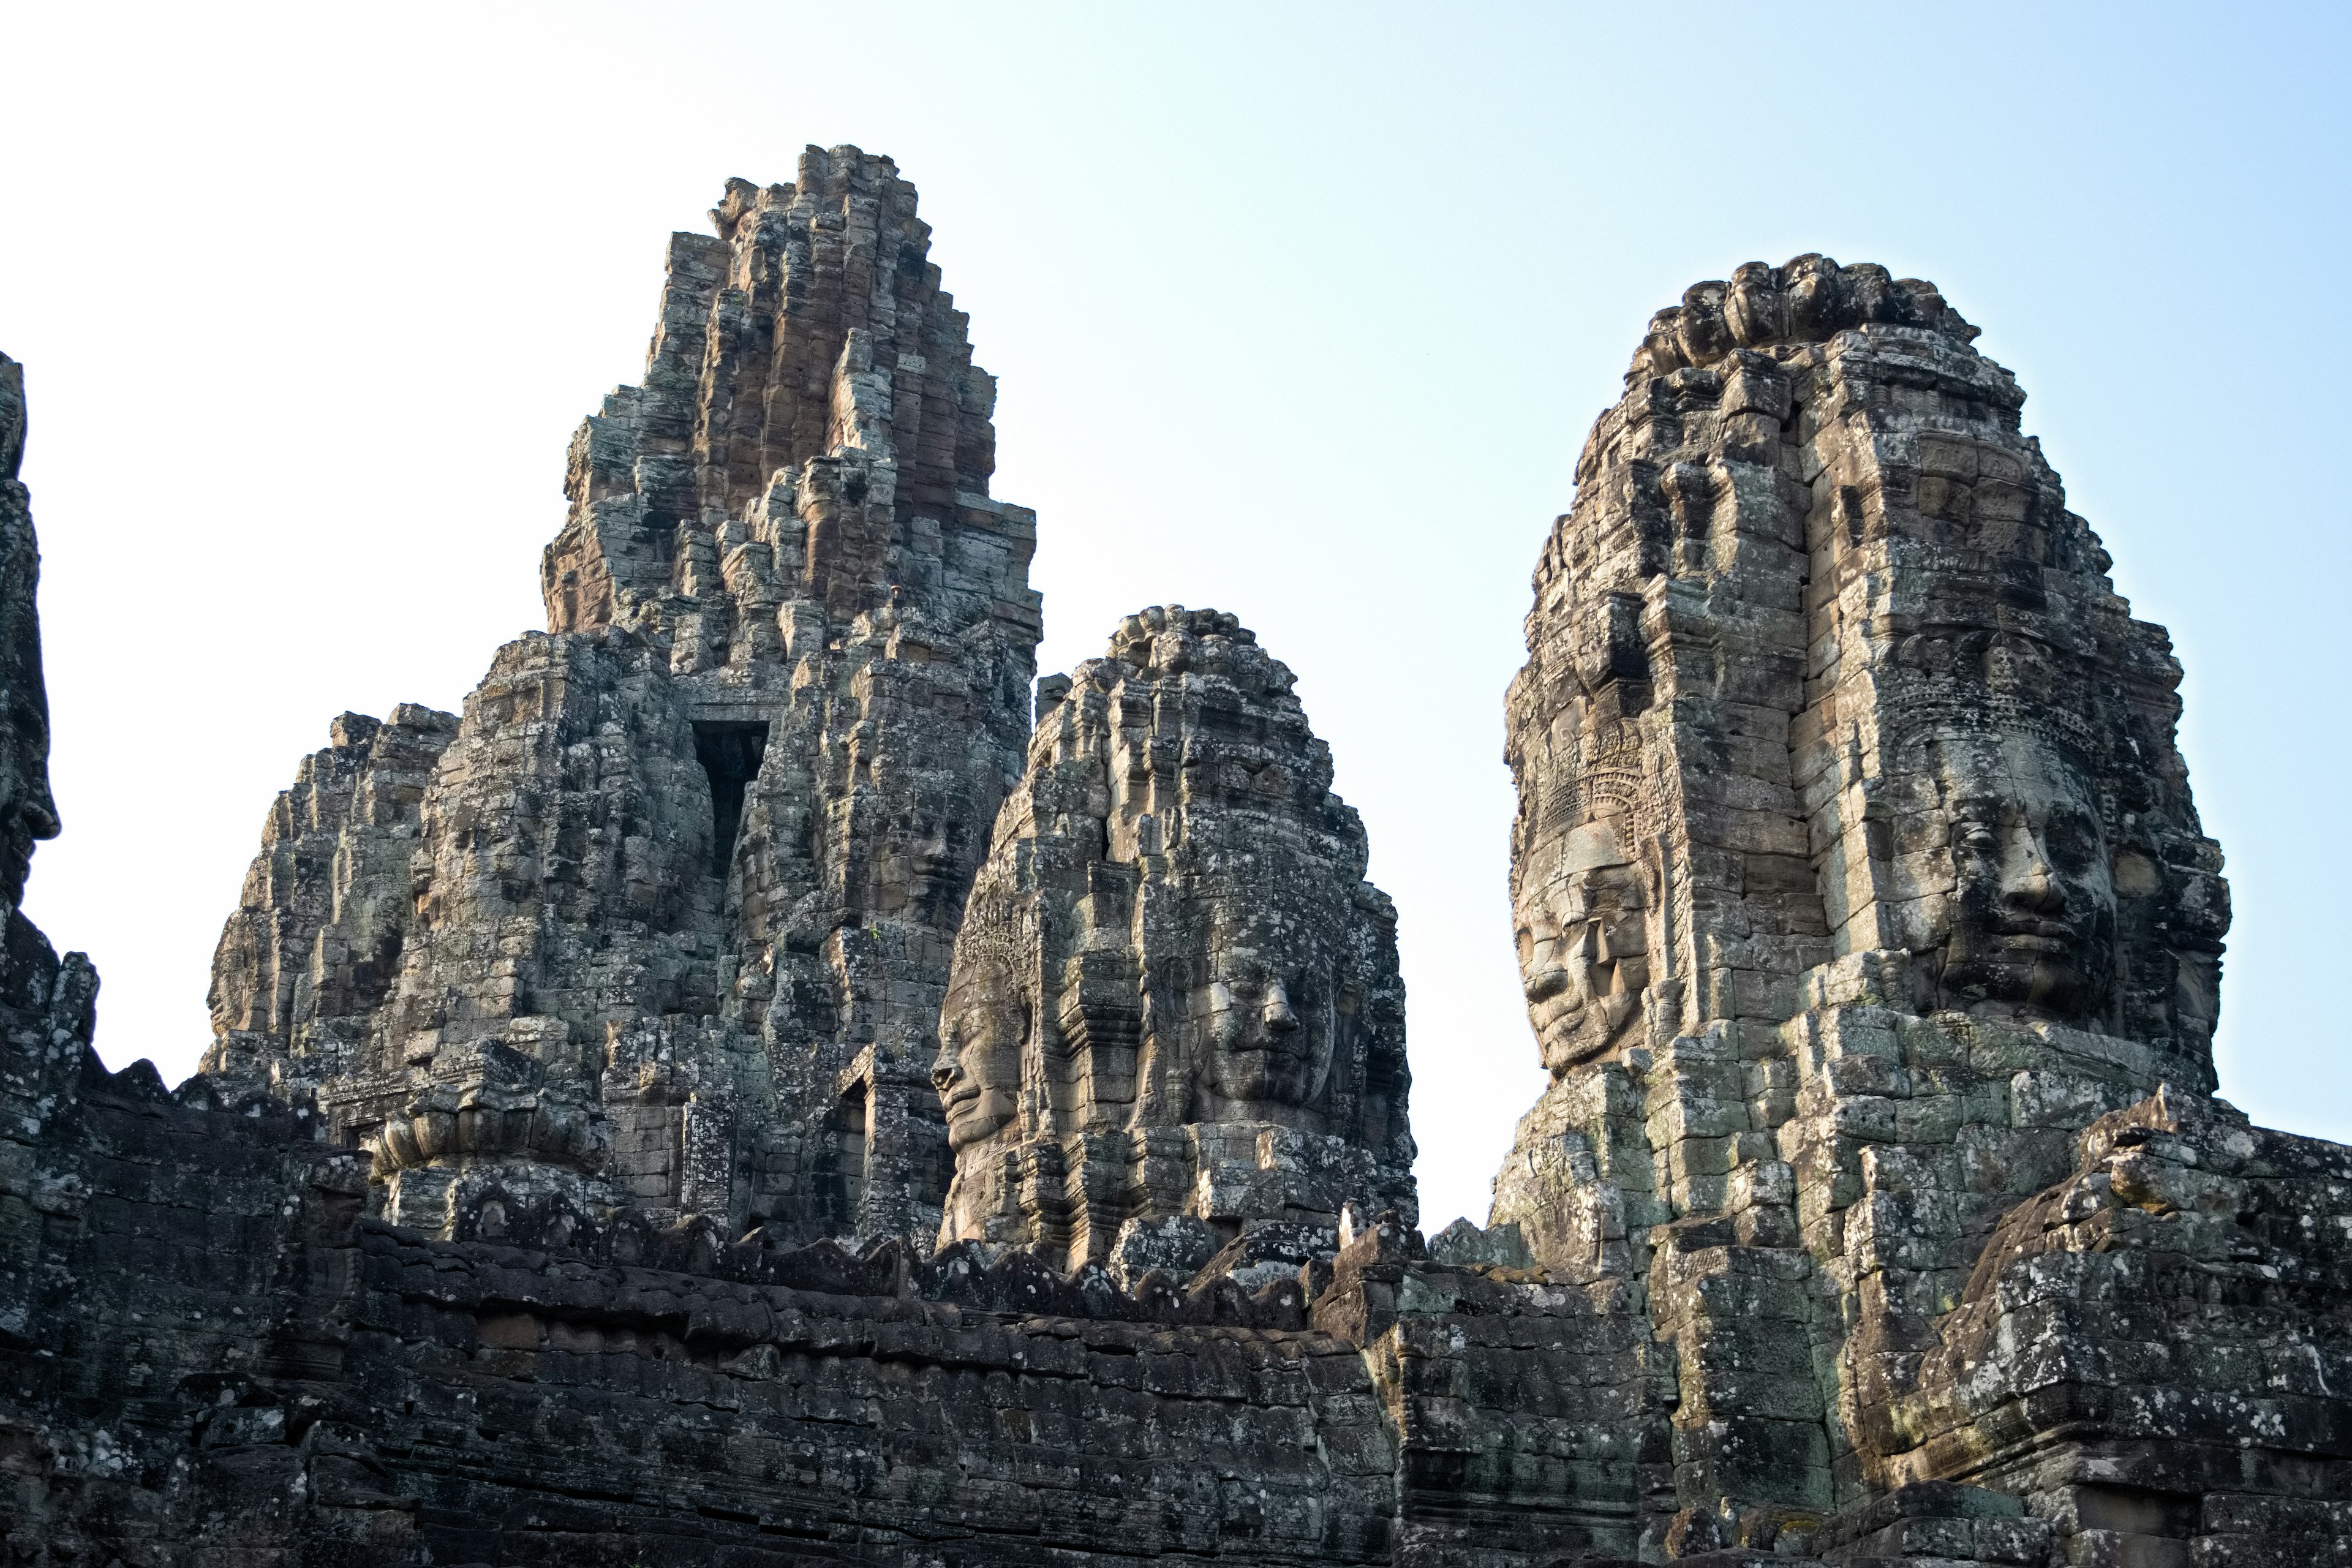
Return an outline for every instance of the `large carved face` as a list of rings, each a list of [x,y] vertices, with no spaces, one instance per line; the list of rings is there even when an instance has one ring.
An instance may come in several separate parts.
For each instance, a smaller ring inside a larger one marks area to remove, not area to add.
[[[942,1010],[940,1050],[929,1076],[942,1100],[951,1150],[958,1152],[991,1139],[1013,1121],[1017,1109],[1023,1050],[1027,1034],[1027,1011],[1008,977],[992,974],[971,978],[952,989]]]
[[[1942,939],[1941,991],[1948,1002],[1965,1006],[1990,1004],[2025,1016],[2081,1024],[2104,1009],[2112,982],[2115,895],[2096,797],[2078,768],[2055,747],[2034,735],[2005,734],[1946,739],[1934,745],[1935,771],[1948,828],[1954,882]]]
[[[1636,1036],[1642,1015],[1640,996],[1649,979],[1644,877],[1627,851],[1614,819],[1605,818],[1572,829],[1524,884],[1516,910],[1517,939],[1525,994],[1544,1065],[1556,1075],[1618,1047]]]
[[[1205,984],[1193,994],[1192,1005],[1203,1054],[1201,1070],[1209,1089],[1226,1101],[1303,1106],[1320,1090],[1329,1068],[1334,1027],[1332,974],[1298,943],[1282,944],[1262,931],[1240,938],[1216,941]]]

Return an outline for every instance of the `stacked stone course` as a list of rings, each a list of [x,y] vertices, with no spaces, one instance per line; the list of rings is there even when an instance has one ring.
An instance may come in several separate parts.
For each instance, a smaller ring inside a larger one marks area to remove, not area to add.
[[[2194,1103],[2219,1119],[2210,1047],[2228,900],[2219,850],[2200,830],[2175,742],[2179,671],[2161,629],[2134,620],[2105,575],[2109,561],[2018,420],[2022,394],[1930,285],[1811,256],[1698,286],[1652,322],[1620,404],[1599,421],[1580,461],[1578,498],[1538,562],[1527,665],[1510,691],[1508,756],[1520,790],[1512,881],[1529,1013],[1553,1079],[1496,1181],[1495,1210],[1553,1274],[1627,1280],[1627,1304],[1675,1353],[1673,1552],[1809,1536],[1837,1556],[1864,1545],[1821,1523],[1906,1486],[1962,1480],[2027,1500],[2065,1562],[2171,1561],[2200,1538],[2200,1480],[2162,1460],[2116,1461],[2109,1434],[2187,1437],[2091,1396],[2090,1438],[2057,1415],[1952,1426],[1955,1400],[1990,1400],[1994,1360],[2038,1388],[2051,1356],[2113,1365],[2116,1350],[2074,1296],[2053,1315],[2001,1318],[2000,1334],[2036,1333],[2036,1353],[1982,1338],[1989,1304],[2019,1286],[1992,1268],[2005,1242],[2098,1147],[2100,1120]],[[2239,1423],[2238,1486],[2280,1502],[2343,1460],[2330,1416],[2314,1425]],[[2310,1218],[2272,1268],[2293,1279],[2331,1253],[2343,1192],[2315,1180],[2282,1205]],[[2109,1495],[2147,1541],[2111,1559],[2088,1497]],[[1885,1526],[1889,1551],[1973,1538],[1948,1521]],[[2154,1332],[2133,1374],[2158,1385],[2189,1375]],[[2131,1235],[2151,1256],[2116,1268],[2134,1279],[2184,1247],[2161,1227]],[[2341,1329],[2311,1295],[2298,1316],[2322,1362]],[[2248,1310],[2206,1326],[2234,1340],[2265,1332]]]
[[[561,1188],[577,1206],[628,1203],[814,1237],[927,1236],[937,1229],[948,1162],[929,1049],[950,947],[995,805],[1021,768],[1040,603],[1026,584],[1034,518],[992,498],[993,381],[971,363],[965,319],[941,288],[912,190],[886,158],[810,148],[794,185],[729,184],[709,236],[675,235],[644,384],[614,390],[573,439],[566,479],[570,515],[541,564],[550,630],[503,647],[460,718],[403,707],[386,725],[348,715],[278,807],[215,963],[213,1072],[319,1106],[335,1141],[372,1149],[383,1213],[445,1235],[487,1196]]]
[[[1188,1270],[1244,1238],[1259,1252],[1281,1235],[1289,1264],[1334,1248],[1343,1209],[1415,1215],[1393,907],[1363,877],[1369,851],[1360,818],[1329,791],[1333,764],[1292,691],[1292,675],[1229,615],[1164,605],[1126,619],[1107,653],[1050,687],[1023,779],[1004,805],[957,943],[935,1071],[959,1158],[941,1237],[1030,1247],[1067,1265],[1108,1259],[1124,1270],[1179,1259]]]
[[[1035,683],[1030,515],[988,498],[992,397],[887,160],[812,149],[793,186],[729,185],[711,238],[677,236],[645,384],[614,393],[572,444],[568,520],[543,563],[550,629],[504,647],[461,714],[344,715],[275,807],[215,963],[206,1070],[170,1092],[146,1062],[110,1075],[92,1054],[98,978],[16,913],[34,841],[53,835],[18,367],[0,363],[0,1538],[21,1563],[1106,1564],[1155,1561],[1544,1568],[1662,1563],[2258,1568],[2352,1559],[2352,1150],[2255,1128],[2212,1093],[2210,1043],[2228,898],[2174,743],[2179,667],[2106,582],[2107,558],[2019,425],[2020,392],[1931,286],[1812,256],[1699,286],[1654,321],[1541,559],[1507,742],[1519,793],[1511,884],[1531,1027],[1551,1079],[1497,1177],[1490,1224],[1416,1231],[1395,920],[1285,668],[1228,615],[1163,605],[1122,622],[1102,658]]]

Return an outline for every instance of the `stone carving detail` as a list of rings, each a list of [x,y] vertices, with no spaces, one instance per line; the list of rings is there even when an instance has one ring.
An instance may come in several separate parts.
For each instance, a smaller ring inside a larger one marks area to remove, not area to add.
[[[2237,1537],[2208,1550],[2248,1553],[2254,1537],[2288,1537],[2271,1547],[2281,1561],[2326,1561],[2310,1537],[2330,1537],[2340,1554],[2347,1508],[2331,1487],[2325,1505],[2273,1457],[2340,1421],[2336,1373],[2352,1353],[2352,1234],[2343,1220],[2352,1192],[2352,1149],[2251,1126],[2228,1102],[2169,1089],[2098,1119],[2076,1140],[2073,1166],[2052,1186],[2002,1217],[1902,1397],[1877,1413],[1885,1483],[1962,1472],[2041,1501],[2078,1526],[2116,1537],[2110,1546],[2156,1556],[2168,1548],[2130,1537],[2181,1532]],[[2231,1477],[2200,1508],[2183,1479]],[[2073,1440],[2017,1445],[2016,1433],[2073,1427]]]
[[[2210,1088],[2209,1049],[2227,902],[2217,849],[2200,834],[2173,735],[2179,671],[2161,629],[2134,620],[2105,578],[2106,556],[2017,419],[2022,395],[1930,285],[1809,257],[1696,287],[1653,321],[1621,403],[1598,423],[1580,461],[1577,508],[1559,522],[1538,567],[1528,664],[1512,687],[1507,752],[1519,788],[1513,889],[1523,970],[1546,1062],[1557,1070],[1638,1039],[1664,1040],[1716,1019],[1789,1017],[1801,974],[1842,952],[1906,952],[1917,1007],[2073,1026],[2167,1045],[2187,1081]]]
[[[1507,753],[1519,790],[1512,890],[1529,1016],[1554,1085],[1523,1122],[1492,1211],[1556,1277],[1640,1282],[1648,1325],[1677,1348],[1672,1543],[1730,1545],[1870,1498],[1874,1488],[1955,1478],[1899,1454],[1895,1413],[1911,1405],[1921,1358],[2003,1213],[2066,1174],[2079,1130],[2151,1094],[2210,1092],[2214,1002],[2228,905],[2218,847],[2201,835],[2175,741],[2179,671],[2161,629],[2135,620],[2105,575],[2110,562],[2018,418],[2023,395],[1931,285],[1807,256],[1698,286],[1653,321],[1618,405],[1600,418],[1580,460],[1578,495],[1538,561],[1526,665],[1508,696]]]
[[[1513,889],[1531,1022],[1551,1079],[1497,1180],[1491,1224],[1414,1231],[1394,922],[1285,670],[1227,616],[1161,608],[1129,619],[1105,658],[1045,681],[1022,766],[1035,601],[1019,584],[1026,522],[982,497],[980,397],[887,163],[814,154],[796,192],[730,191],[718,246],[683,242],[649,380],[582,437],[575,515],[549,557],[551,631],[504,648],[461,715],[345,716],[276,809],[215,971],[213,1069],[168,1093],[149,1062],[110,1074],[90,1051],[97,976],[15,912],[33,842],[51,831],[17,367],[0,370],[0,1522],[12,1562],[69,1563],[740,1561],[1580,1564],[2237,1565],[2344,1562],[2352,1522],[2352,1150],[2257,1129],[2208,1090],[2225,893],[2171,741],[2178,668],[2105,585],[2104,558],[2017,425],[2018,393],[1929,287],[1811,257],[1702,287],[1655,323],[1546,552],[1509,739],[1521,792]]]
[[[1125,620],[1104,656],[1050,686],[1023,779],[1003,805],[956,946],[933,1077],[944,1103],[957,1168],[941,1237],[1033,1247],[1062,1266],[1150,1255],[1172,1220],[1196,1226],[1205,1255],[1248,1226],[1291,1220],[1336,1228],[1343,1205],[1412,1212],[1402,998],[1390,902],[1362,879],[1368,851],[1360,818],[1330,793],[1331,762],[1292,692],[1292,676],[1228,615],[1166,606]]]
[[[993,382],[971,363],[964,318],[940,287],[911,190],[886,158],[810,149],[793,186],[730,182],[709,237],[677,235],[644,384],[615,390],[573,439],[566,483],[572,509],[541,568],[551,630],[504,647],[460,719],[404,707],[385,724],[349,715],[278,806],[215,965],[213,1071],[320,1105],[335,1137],[373,1149],[388,1212],[447,1233],[465,1179],[562,1187],[574,1202],[702,1211],[805,1237],[935,1234],[949,1160],[929,1069],[950,949],[998,800],[1021,766],[1040,605],[1026,583],[1034,516],[992,499]]]
[[[349,712],[332,721],[330,746],[303,761],[295,784],[273,804],[236,911],[226,923],[215,958],[210,1000],[216,1041],[207,1070],[270,1084],[285,1099],[310,1092],[356,1068],[355,1057],[393,984],[415,924],[409,866],[419,847],[419,806],[436,763],[458,726],[455,716],[404,703],[384,721]]]

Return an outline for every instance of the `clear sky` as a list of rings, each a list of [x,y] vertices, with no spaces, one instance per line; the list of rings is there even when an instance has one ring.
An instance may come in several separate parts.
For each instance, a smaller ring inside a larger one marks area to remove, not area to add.
[[[887,152],[918,185],[943,270],[1001,386],[998,494],[1038,509],[1048,671],[1097,653],[1121,614],[1166,601],[1234,611],[1290,666],[1401,911],[1425,1225],[1485,1212],[1486,1183],[1540,1083],[1510,952],[1501,714],[1538,542],[1571,498],[1572,460],[1653,311],[1741,263],[1816,250],[1934,279],[2030,393],[2025,419],[2110,549],[2137,614],[2168,625],[2189,671],[2184,737],[2206,826],[2226,847],[2236,901],[2220,1043],[2222,1091],[2267,1123],[2352,1141],[2352,1057],[2335,978],[2347,969],[2347,497],[2352,7],[2121,5],[646,5],[146,7],[0,0],[0,349],[26,363],[61,837],[37,857],[28,912],[101,971],[100,1052],[184,1075],[205,1043],[207,964],[270,801],[340,710],[461,703],[499,643],[541,623],[535,563],[560,522],[566,439],[606,387],[639,374],[669,230],[701,227],[728,175],[787,182],[807,142]]]

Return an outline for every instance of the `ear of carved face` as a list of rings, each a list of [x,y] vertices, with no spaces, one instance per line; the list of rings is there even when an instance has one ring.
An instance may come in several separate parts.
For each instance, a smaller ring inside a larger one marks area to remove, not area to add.
[[[1525,994],[1544,1065],[1556,1075],[1622,1047],[1638,1035],[1642,995],[1649,981],[1645,883],[1612,822],[1605,819],[1579,826],[1563,837],[1553,854],[1539,857],[1538,872],[1526,879],[1517,908],[1517,937]]]
[[[2105,1010],[2113,982],[2116,897],[2096,797],[2076,766],[2055,747],[2035,736],[2014,734],[1945,741],[1935,747],[1936,775],[1947,819],[1952,878],[1941,940],[1941,995],[1947,1006],[1983,1007],[2072,1025],[2092,1023]]]
[[[962,985],[950,994],[943,1008],[940,1049],[929,1076],[942,1100],[951,1150],[958,1152],[994,1138],[1015,1119],[1028,1020],[1027,1011],[1007,978],[996,977]]]

